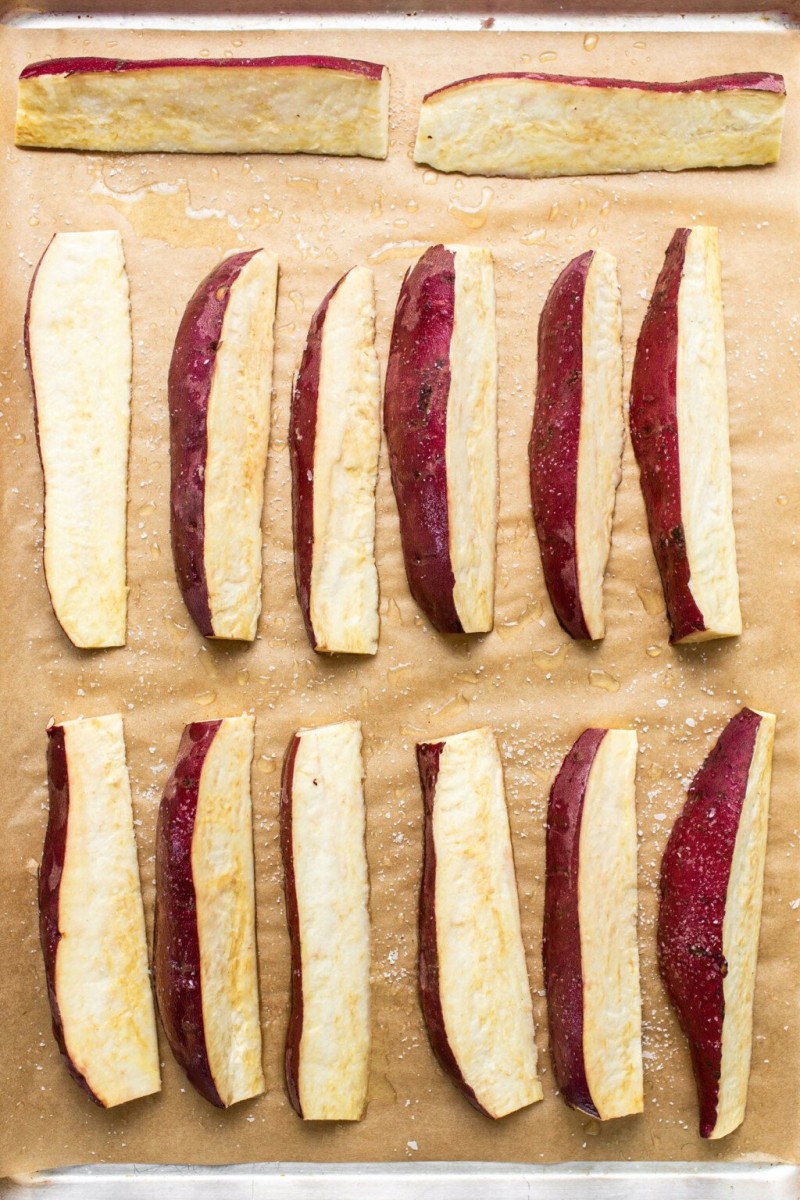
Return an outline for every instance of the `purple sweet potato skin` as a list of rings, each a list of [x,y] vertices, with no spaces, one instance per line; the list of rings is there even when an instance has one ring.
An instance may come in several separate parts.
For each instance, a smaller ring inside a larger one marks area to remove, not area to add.
[[[59,925],[59,908],[60,886],[66,856],[69,809],[69,777],[65,735],[63,727],[56,725],[48,729],[47,767],[49,800],[49,815],[38,879],[39,928],[54,1037],[70,1074],[95,1104],[104,1107],[102,1101],[92,1090],[86,1079],[77,1069],[71,1059],[67,1048],[56,988],[56,959],[61,936]]]
[[[391,476],[399,513],[401,538],[407,578],[413,596],[439,633],[464,633],[453,597],[455,582],[449,550],[449,527],[445,449],[448,400],[451,380],[449,354],[455,309],[455,254],[441,244],[429,248],[405,276],[396,307],[385,385],[384,424],[389,449]]]
[[[376,80],[381,78],[385,67],[368,61],[347,59],[326,56],[303,55],[259,58],[206,59],[174,58],[139,60],[127,60],[97,57],[68,57],[36,62],[25,67],[20,74],[20,80],[47,75],[64,75],[102,73],[120,73],[138,70],[151,70],[200,67],[205,68],[313,68],[361,75]]]
[[[546,871],[543,943],[544,980],[547,1002],[550,1050],[556,1081],[566,1103],[594,1117],[599,1117],[587,1083],[583,1047],[583,987],[579,909],[580,834],[584,800],[590,769],[607,730],[591,728],[584,731],[567,754],[552,787],[549,799],[546,840]]]
[[[291,1000],[284,1055],[286,1084],[291,1106],[302,1119],[303,1114],[299,1091],[300,1047],[303,1029],[302,963],[299,918],[295,879],[292,833],[292,795],[294,768],[301,737],[295,733],[288,747],[284,761],[281,788],[280,813],[280,837],[284,876],[284,886],[288,929],[290,937],[291,961]]]
[[[589,250],[566,265],[551,289],[540,317],[538,333],[538,371],[536,399],[529,449],[530,482],[533,512],[546,586],[558,621],[568,634],[577,639],[591,639],[580,601],[576,531],[578,464],[583,385],[583,308],[586,282],[595,252]]]
[[[681,228],[676,230],[670,243],[638,339],[631,384],[630,422],[631,438],[640,472],[640,481],[647,514],[650,537],[662,583],[671,630],[670,642],[677,643],[690,634],[705,630],[704,619],[689,589],[690,569],[681,509],[679,433],[677,419],[677,396],[678,298],[690,229]]]
[[[161,1018],[172,1052],[192,1084],[205,1099],[219,1107],[224,1107],[210,1071],[205,1045],[196,900],[192,870],[192,843],[200,782],[205,758],[222,722],[216,720],[189,724],[185,728],[172,772],[166,783],[159,811],[156,838],[156,895],[153,955],[156,997]]]
[[[420,1002],[432,1050],[444,1072],[477,1110],[487,1116],[491,1116],[478,1100],[473,1090],[465,1081],[448,1039],[441,1004],[436,922],[436,854],[433,829],[433,814],[440,759],[444,742],[417,745],[417,759],[424,805],[424,853],[419,905],[419,957],[418,970]]]
[[[297,595],[311,648],[316,650],[317,640],[311,617],[311,581],[313,562],[314,461],[320,372],[325,320],[329,303],[343,282],[344,275],[327,294],[312,318],[301,363],[293,389],[289,430],[289,449],[292,480],[292,506],[295,578]]]
[[[727,969],[722,939],[726,900],[734,848],[760,716],[746,707],[731,719],[692,782],[685,805],[672,830],[662,860],[660,878],[660,902],[657,937],[659,972],[689,1044],[698,1095],[701,1137],[710,1137],[716,1123],[722,1052],[722,1035],[725,1009],[723,985]]]
[[[675,93],[756,90],[785,95],[785,82],[783,76],[772,73],[754,72],[702,78],[683,82],[646,82],[633,80],[596,77],[558,75],[542,73],[516,72],[484,74],[452,82],[429,93],[424,98],[423,103],[436,95],[450,90],[500,79],[524,79],[532,81],[590,88],[623,89],[637,89],[643,92],[658,93]]]
[[[177,580],[187,608],[201,634],[207,637],[214,636],[204,560],[204,512],[208,406],[223,323],[231,289],[246,264],[259,250],[233,255],[214,268],[198,287],[186,308],[178,330],[169,371],[168,390],[170,426],[171,496],[171,540]]]

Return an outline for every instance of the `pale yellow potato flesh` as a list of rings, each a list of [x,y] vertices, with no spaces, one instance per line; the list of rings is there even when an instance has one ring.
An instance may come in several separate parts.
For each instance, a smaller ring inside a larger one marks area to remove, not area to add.
[[[385,158],[388,151],[389,74],[385,68],[379,80],[354,71],[297,66],[245,67],[200,65],[99,72],[76,71],[71,74],[47,74],[20,79],[15,138],[18,146],[116,152],[265,153],[308,153]]]
[[[81,648],[104,648],[125,645],[127,605],[126,558],[126,521],[132,351],[129,293],[121,236],[115,231],[55,234],[39,265],[32,291],[28,321],[29,356],[36,401],[36,415],[45,486],[44,561],[47,584],[56,617],[73,644]]]
[[[413,160],[446,172],[517,177],[538,177],[757,165],[778,161],[786,96],[759,90],[660,92],[639,88],[581,86],[563,82],[500,77],[462,83],[429,96],[422,103]]]
[[[204,482],[204,560],[209,608],[215,638],[253,641],[261,608],[262,535],[261,525],[270,425],[274,322],[279,267],[276,258],[261,249],[246,263],[230,289],[214,365],[207,411],[207,452]]]
[[[592,641],[605,637],[603,583],[611,545],[612,520],[616,493],[620,480],[624,432],[622,392],[622,313],[616,259],[604,250],[596,250],[585,283],[582,326],[582,350],[583,358],[581,420],[578,451],[575,541],[579,595],[584,619]]]
[[[305,1120],[360,1120],[366,1105],[370,1046],[370,954],[369,885],[366,853],[361,726],[355,720],[300,732],[292,779],[292,847],[301,957],[303,1017],[298,1066],[298,1095]]]
[[[725,345],[718,234],[716,227],[693,227],[688,237],[678,298],[678,334],[676,388],[676,409],[679,445],[681,514],[690,571],[689,590],[703,617],[705,629],[680,640],[690,642],[740,635],[742,630],[734,532]]]
[[[493,629],[494,607],[497,507],[497,358],[494,273],[491,251],[482,247],[448,246],[454,255],[455,273],[454,319],[449,352],[450,388],[447,404],[445,449],[450,557],[454,579],[453,600],[464,633],[481,633]]]
[[[225,1107],[261,1093],[265,1087],[262,1062],[255,919],[254,869],[250,777],[254,740],[254,717],[224,718],[210,745],[201,770],[191,849],[192,878],[195,892],[205,1048],[212,1080]]]
[[[583,986],[583,1053],[586,1079],[590,1094],[601,1121],[643,1111],[643,1082],[641,1032],[641,1002],[637,932],[637,830],[635,800],[635,774],[638,749],[637,736],[634,730],[609,729],[600,743],[587,780],[582,809],[579,848],[578,905]]]
[[[161,1084],[154,1007],[149,975],[145,928],[122,719],[117,715],[63,722],[69,789],[68,832],[58,902],[58,925],[61,936],[56,953],[55,988],[68,1055],[97,1098],[108,1108],[160,1091]]]
[[[436,945],[439,964],[439,992],[447,1039],[466,1084],[472,1089],[479,1103],[494,1117],[502,1117],[541,1099],[530,990],[521,931],[518,896],[500,757],[493,731],[485,727],[443,739],[433,805],[433,837],[436,859],[435,890]]]
[[[746,791],[737,832],[726,897],[721,947],[728,967],[723,986],[725,1009],[722,1031],[722,1055],[716,1123],[710,1137],[715,1140],[725,1136],[741,1125],[745,1115],[752,1047],[753,1009],[766,853],[772,758],[776,720],[774,715],[762,712],[748,775]]]
[[[328,304],[323,325],[314,450],[313,487],[313,542],[310,599],[311,621],[318,651],[375,654],[379,645],[378,578],[375,557],[375,502],[380,444],[380,372],[375,347],[375,309],[373,272],[367,267],[356,267],[347,274]]]

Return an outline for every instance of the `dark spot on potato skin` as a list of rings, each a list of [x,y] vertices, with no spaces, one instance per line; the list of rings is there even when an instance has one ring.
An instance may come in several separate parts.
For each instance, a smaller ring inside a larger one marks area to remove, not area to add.
[[[218,720],[191,723],[184,730],[175,765],[166,783],[159,811],[156,835],[156,896],[153,957],[155,992],[162,1023],[173,1054],[189,1080],[205,1099],[219,1108],[223,1105],[211,1074],[205,1044],[202,1006],[199,941],[196,914],[197,905],[192,872],[192,843],[201,773],[206,756],[222,722]]]
[[[657,936],[659,969],[665,988],[689,1043],[699,1099],[701,1136],[708,1137],[716,1122],[722,1051],[722,1030],[725,1008],[723,985],[728,969],[722,942],[727,888],[751,760],[761,717],[746,707],[730,720],[690,786],[687,800],[673,827],[662,860],[659,885],[660,899]]]
[[[583,359],[582,340],[584,291],[594,252],[588,251],[571,261],[552,286],[542,311],[538,329],[538,366],[535,408],[529,446],[529,465],[532,508],[546,586],[558,621],[573,638],[588,639],[590,635],[580,603],[575,525],[576,518],[578,453],[582,401]]]
[[[221,332],[231,288],[246,264],[259,251],[248,251],[228,257],[201,282],[188,304],[179,326],[169,370],[168,389],[170,423],[171,503],[171,540],[177,580],[187,608],[202,635],[210,638],[214,633],[209,601],[204,558],[205,465],[207,457],[207,426],[208,404]]]
[[[580,831],[585,793],[591,767],[606,731],[602,729],[586,729],[567,754],[550,792],[547,815],[543,955],[551,1054],[557,1084],[568,1104],[592,1116],[598,1116],[587,1081],[583,1047],[583,984],[578,896]]]
[[[642,492],[646,507],[650,537],[662,582],[673,643],[705,628],[705,623],[689,589],[690,569],[681,515],[679,437],[676,402],[678,325],[678,296],[690,229],[677,229],[668,248],[638,339],[631,385],[630,423],[631,439],[639,467]]]
[[[455,311],[455,261],[453,252],[440,244],[429,248],[406,274],[396,306],[385,386],[384,423],[389,449],[391,476],[398,507],[404,559],[411,594],[437,630],[445,634],[464,632],[453,601],[454,576],[450,559],[445,452],[447,406],[450,387],[449,351]]]

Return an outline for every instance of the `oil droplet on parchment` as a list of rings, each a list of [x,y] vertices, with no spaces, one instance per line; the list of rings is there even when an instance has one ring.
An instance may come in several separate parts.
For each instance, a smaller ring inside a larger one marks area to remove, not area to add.
[[[461,203],[452,198],[448,205],[448,211],[469,229],[477,230],[485,225],[488,215],[488,210],[494,194],[490,187],[483,186],[480,201],[475,205]]]
[[[430,243],[413,240],[398,242],[388,242],[368,256],[368,261],[377,264],[396,259],[411,259],[419,255],[428,247]]]
[[[469,702],[464,695],[460,693],[448,701],[441,707],[433,713],[430,719],[437,718],[448,720],[461,715],[467,711],[469,707]]]
[[[530,622],[541,617],[543,610],[541,602],[535,599],[528,602],[517,616],[496,625],[496,631],[502,640],[508,641],[513,637],[516,630]]]
[[[555,61],[558,57],[557,53],[554,51],[543,51],[539,56],[539,61],[542,63],[547,63]]]
[[[588,52],[592,51],[597,47],[599,40],[599,36],[594,33],[587,33],[583,39],[583,49]]]
[[[169,616],[165,614],[164,618],[169,634],[174,641],[181,642],[187,637],[189,630],[187,625],[183,625],[175,621]]]
[[[138,236],[152,238],[173,246],[186,247],[201,247],[230,240],[232,225],[227,212],[215,209],[198,209],[193,207],[187,182],[183,180],[174,183],[160,182],[125,192],[115,189],[105,177],[96,179],[88,194],[92,203],[114,208],[128,220]]]
[[[313,193],[318,193],[319,189],[319,182],[312,178],[296,175],[286,175],[286,185],[302,190]]]
[[[197,704],[201,706],[206,707],[214,703],[217,697],[215,691],[206,691],[195,695],[194,699]]]
[[[381,597],[380,608],[381,617],[391,624],[404,624],[401,610],[397,602],[393,597]]]
[[[565,644],[550,651],[534,651],[532,655],[532,661],[536,667],[546,673],[550,673],[562,665],[566,659],[569,649],[569,645]]]
[[[654,658],[659,657],[662,652],[662,648],[657,645],[651,645],[646,648],[646,653],[649,657]]]
[[[663,595],[660,591],[637,585],[636,592],[647,614],[653,616],[659,615],[665,613],[665,603]]]
[[[620,683],[618,679],[604,671],[599,669],[594,669],[589,672],[589,683],[595,687],[610,693],[617,692],[620,688]]]
[[[414,664],[408,663],[401,663],[389,668],[387,675],[387,681],[392,688],[401,688],[407,686],[412,680],[415,670]]]

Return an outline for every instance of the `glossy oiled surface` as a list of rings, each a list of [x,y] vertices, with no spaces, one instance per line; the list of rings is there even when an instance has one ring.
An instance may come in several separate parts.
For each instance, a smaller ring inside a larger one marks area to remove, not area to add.
[[[375,1161],[419,1168],[436,1159],[529,1163],[698,1158],[702,1164],[739,1161],[750,1152],[796,1158],[795,998],[782,987],[794,929],[792,860],[781,853],[796,824],[796,711],[792,631],[797,605],[791,540],[796,534],[792,328],[794,217],[798,127],[789,122],[780,166],[733,177],[705,172],[641,179],[526,182],[427,177],[406,158],[422,93],[459,75],[524,66],[522,55],[558,54],[547,69],[608,75],[696,76],[752,64],[752,41],[716,32],[713,69],[693,37],[598,29],[595,49],[584,49],[585,21],[577,33],[453,34],[440,42],[432,31],[325,32],[326,51],[388,62],[400,81],[388,161],[301,159],[107,159],[15,151],[0,161],[8,219],[2,372],[2,466],[12,488],[4,496],[4,604],[2,685],[11,711],[0,754],[4,776],[15,783],[0,792],[7,853],[0,857],[0,893],[12,959],[0,985],[6,1020],[0,1078],[13,1117],[0,1128],[0,1162],[10,1167],[112,1157],[169,1161]],[[224,1114],[196,1095],[166,1051],[162,1097],[104,1114],[82,1098],[50,1043],[49,1016],[35,937],[34,882],[24,865],[40,853],[44,828],[43,728],[51,716],[124,711],[147,915],[151,918],[155,810],[186,721],[245,711],[257,708],[253,795],[266,1095]],[[442,241],[492,246],[495,257],[499,346],[498,408],[500,505],[495,633],[481,639],[440,639],[429,631],[407,589],[385,444],[381,451],[376,536],[381,592],[381,646],[374,659],[344,664],[310,652],[294,590],[287,435],[290,392],[312,314],[331,284],[358,260],[375,270],[378,356],[385,371],[394,307],[405,270],[425,247]],[[580,248],[602,244],[620,263],[626,364],[670,235],[685,213],[713,217],[735,248],[724,260],[733,462],[741,488],[736,527],[747,635],[733,643],[669,651],[661,598],[630,446],[626,446],[605,599],[609,633],[594,650],[569,645],[548,606],[532,524],[526,453],[533,407],[536,319],[554,277]],[[136,338],[129,549],[129,647],[109,655],[80,655],[66,646],[50,612],[37,549],[41,495],[28,388],[17,341],[30,273],[56,224],[87,224],[121,230],[131,281]],[[474,1112],[439,1070],[429,1048],[417,1000],[415,924],[422,855],[422,804],[413,745],[481,724],[495,727],[502,754],[545,1099],[530,1109],[494,1123]],[[166,375],[182,305],[225,252],[264,244],[281,256],[273,417],[264,520],[265,607],[253,646],[205,645],[187,615],[169,561]],[[640,881],[646,1108],[643,1116],[606,1124],[596,1134],[556,1096],[547,1044],[540,952],[546,799],[558,766],[582,728],[625,723],[639,733]],[[653,922],[660,853],[691,778],[747,686],[750,703],[780,712],[755,1012],[758,1035],[745,1124],[726,1143],[706,1145],[695,1135],[696,1104],[688,1054],[656,973]],[[323,1130],[298,1120],[281,1085],[290,975],[278,834],[279,765],[293,731],[350,717],[363,721],[372,895],[374,1033],[367,1118],[344,1129]],[[173,35],[97,30],[82,23],[77,37],[0,31],[10,65],[6,103],[24,61],[66,52],[152,56],[174,45]],[[182,37],[181,53],[302,53],[311,31],[239,32]],[[797,85],[783,35],[764,31],[756,37],[759,65],[786,71],[791,92]],[[376,1188],[363,1165],[344,1169],[350,1190]],[[506,1167],[491,1177],[512,1188],[518,1174]]]
[[[293,1106],[305,1120],[359,1120],[363,1114],[367,1093],[371,1031],[370,980],[369,880],[365,848],[365,815],[361,730],[357,722],[346,722],[299,732],[290,743],[284,767],[281,801],[281,833],[288,922],[293,951],[292,1007],[286,1038],[286,1083]]]
[[[98,1104],[110,1107],[160,1091],[160,1073],[130,791],[121,716],[115,715],[52,726],[48,732],[49,815],[39,883],[40,932],[53,1022],[53,1031],[71,1074]]]
[[[73,644],[86,649],[124,645],[127,613],[126,524],[132,348],[129,291],[122,242],[116,229],[86,233],[70,233],[52,239],[36,268],[25,312],[25,347],[35,400],[36,428],[48,505],[45,518],[44,565],[55,615]]]
[[[649,88],[627,80],[593,79],[588,86],[584,78],[511,73],[484,75],[431,93],[422,105],[414,159],[443,171],[492,176],[537,177],[757,165],[774,162],[779,156],[785,98],[784,80],[771,76],[745,75],[740,79],[707,79],[678,84],[658,83]]]
[[[68,59],[60,64],[42,64],[21,78],[15,138],[19,145],[114,152],[267,153],[316,153],[386,157],[388,78],[381,65],[296,55],[282,62],[274,58],[225,62],[171,59],[161,63],[88,59],[83,70],[79,59]]]

